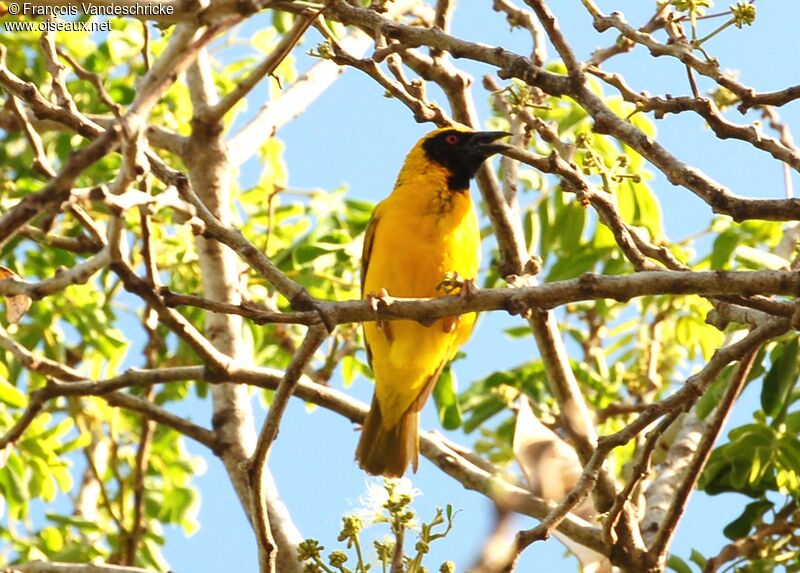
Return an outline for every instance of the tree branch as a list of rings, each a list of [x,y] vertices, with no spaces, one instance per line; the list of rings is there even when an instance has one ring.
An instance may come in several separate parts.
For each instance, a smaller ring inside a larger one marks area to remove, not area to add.
[[[284,376],[275,369],[238,366],[227,373],[214,373],[202,366],[163,368],[152,370],[130,370],[122,375],[103,381],[90,381],[62,366],[64,378],[74,376],[75,381],[68,383],[49,383],[46,400],[58,396],[76,396],[95,395],[104,396],[110,403],[141,413],[156,421],[174,428],[217,451],[219,445],[210,431],[187,426],[188,422],[141,399],[114,390],[129,387],[142,387],[174,381],[202,380],[214,385],[232,381],[261,388],[276,390]],[[543,519],[555,505],[534,497],[529,491],[502,479],[503,472],[462,447],[455,448],[434,432],[424,432],[421,436],[421,450],[424,456],[465,487],[488,497],[504,508]],[[367,405],[333,389],[321,385],[301,376],[295,388],[294,396],[333,411],[355,423],[362,423],[368,410]],[[606,551],[598,530],[575,516],[567,515],[557,528],[579,543],[601,553]],[[54,365],[41,358],[35,357],[43,361],[42,371],[52,372]],[[7,436],[0,440],[0,450],[10,441]]]
[[[4,245],[30,220],[53,205],[57,205],[65,201],[69,198],[72,186],[76,180],[87,167],[93,164],[115,149],[118,144],[121,132],[120,128],[111,128],[87,146],[76,152],[66,163],[55,177],[41,190],[27,195],[0,217],[0,246]]]
[[[79,396],[96,395],[101,396],[112,405],[138,412],[155,421],[172,428],[214,450],[217,444],[213,433],[150,402],[118,391],[130,387],[146,387],[150,385],[175,381],[198,379],[207,374],[204,367],[184,367],[169,369],[143,370],[132,369],[116,377],[100,382],[87,381],[81,373],[65,365],[32,352],[12,339],[4,329],[0,326],[0,346],[9,352],[24,366],[28,369],[65,382],[50,380],[45,387],[32,392],[25,410],[17,421],[0,439],[0,450],[17,440],[42,410],[47,401],[60,396]]]
[[[266,494],[263,488],[263,473],[268,460],[272,444],[277,436],[279,426],[284,412],[307,363],[311,360],[315,352],[329,334],[323,325],[318,325],[309,328],[303,343],[295,354],[278,386],[252,456],[246,463],[249,484],[251,489],[252,510],[259,551],[259,564],[261,573],[274,573],[276,564],[275,553],[279,548],[275,544],[270,526],[267,510]]]
[[[796,148],[788,146],[777,139],[770,137],[754,125],[739,125],[727,120],[712,99],[694,96],[668,97],[649,97],[631,88],[619,74],[611,74],[595,68],[588,68],[589,72],[616,88],[625,100],[636,105],[637,111],[654,112],[656,117],[660,118],[667,114],[691,111],[703,118],[719,139],[735,139],[748,143],[754,147],[768,153],[774,158],[800,172],[800,154]]]
[[[535,498],[520,488],[502,481],[496,473],[475,465],[433,434],[422,434],[422,453],[449,475],[466,487],[477,491],[496,501],[499,505],[544,519],[551,515],[547,522],[548,528],[555,527],[576,541],[606,556],[608,548],[600,539],[599,530],[583,525],[569,514],[569,509],[582,500],[595,481],[603,460],[611,450],[626,443],[659,417],[667,413],[690,407],[714,379],[723,367],[775,336],[782,334],[788,326],[788,319],[770,321],[756,328],[744,339],[718,351],[706,367],[687,381],[683,388],[661,402],[651,405],[633,422],[617,433],[602,438],[579,483],[564,503],[556,506]],[[147,371],[128,371],[124,385],[139,385],[183,379],[204,379],[213,383],[222,383],[229,379],[266,388],[276,389],[280,382],[272,369],[236,367],[229,372],[228,378],[212,375],[201,366]],[[356,422],[361,422],[366,414],[367,406],[339,392],[299,378],[294,393],[300,398],[333,410]],[[119,378],[103,382],[82,382],[49,385],[55,395],[105,394],[112,388],[119,389],[123,383]]]
[[[528,31],[531,37],[532,42],[531,59],[534,65],[538,67],[544,66],[547,60],[547,47],[545,43],[544,31],[539,21],[533,17],[533,14],[514,5],[508,0],[494,0],[492,8],[496,11],[505,13],[509,25],[513,27],[518,26],[522,27]]]
[[[675,411],[688,410],[697,400],[727,364],[754,353],[765,342],[784,333],[789,328],[789,322],[786,318],[768,321],[752,330],[747,336],[740,341],[718,350],[702,370],[688,379],[682,388],[664,400],[650,405],[631,423],[621,430],[611,435],[602,437],[588,462],[584,464],[584,470],[578,482],[562,501],[542,521],[540,526],[518,536],[517,541],[519,551],[534,541],[547,538],[563,517],[585,499],[597,482],[599,473],[605,459],[612,450],[627,443],[661,416]],[[622,554],[615,554],[613,558],[615,564],[636,569],[649,565],[651,551],[638,551],[634,548]],[[626,540],[619,540],[625,550]]]
[[[218,445],[215,434],[210,430],[193,423],[182,417],[174,414],[150,402],[129,394],[118,392],[113,392],[101,395],[109,404],[140,414],[148,419],[167,427],[171,428],[205,446],[215,452]],[[155,374],[160,377],[160,372],[156,370]]]
[[[331,325],[387,320],[411,319],[425,324],[440,318],[474,312],[504,310],[512,314],[520,314],[532,310],[545,310],[575,302],[604,299],[626,302],[635,298],[653,295],[697,295],[711,297],[733,297],[736,304],[752,307],[775,316],[791,317],[794,308],[790,302],[762,297],[751,298],[756,293],[793,296],[800,292],[800,275],[792,271],[681,271],[662,270],[626,275],[600,275],[588,273],[576,278],[524,287],[479,289],[468,297],[448,296],[427,299],[393,298],[391,304],[374,308],[366,301],[316,301],[326,324]],[[244,316],[258,323],[289,323],[311,325],[321,322],[319,313],[308,311],[285,313],[260,309],[249,303],[230,304],[160,290],[164,295],[164,304],[174,306],[185,304],[219,312]],[[28,292],[27,283],[13,279],[0,280],[0,294],[10,295]],[[749,319],[737,313],[733,318],[749,323]],[[227,239],[226,233],[220,233],[224,243]]]
[[[760,525],[752,534],[738,539],[727,545],[715,556],[707,560],[702,573],[716,573],[724,564],[746,555],[752,551],[757,551],[762,548],[769,539],[774,536],[787,536],[796,534],[799,525],[793,515],[797,510],[797,501],[792,501],[775,515],[772,523]]]
[[[730,382],[700,440],[691,462],[687,468],[684,478],[674,494],[673,500],[649,549],[648,558],[651,565],[662,567],[671,541],[675,533],[677,524],[685,509],[691,494],[710,456],[714,445],[721,432],[734,404],[745,384],[749,373],[754,363],[758,348],[758,345],[746,354],[740,361]]]

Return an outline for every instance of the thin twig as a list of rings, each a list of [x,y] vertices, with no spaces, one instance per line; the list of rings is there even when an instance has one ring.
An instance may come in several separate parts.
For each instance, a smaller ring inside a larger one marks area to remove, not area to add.
[[[66,85],[66,69],[64,65],[59,62],[55,40],[55,32],[49,26],[40,38],[40,44],[46,68],[51,76],[51,86],[55,94],[59,107],[67,109],[74,114],[78,113],[75,103]],[[47,20],[50,24],[55,20],[55,16],[48,16]]]
[[[130,370],[120,376],[97,382],[86,380],[77,372],[43,357],[19,352],[25,364],[38,363],[38,371],[50,373],[60,371],[62,379],[75,380],[66,384],[51,383],[46,393],[34,394],[30,400],[43,402],[56,396],[83,395],[100,395],[111,404],[145,415],[158,423],[169,426],[214,450],[217,446],[214,434],[139,398],[113,390],[182,381],[202,380],[215,385],[233,381],[275,391],[284,377],[276,369],[236,367],[228,373],[215,373],[202,366],[163,368],[152,370]],[[504,508],[541,518],[550,512],[552,505],[531,495],[529,491],[505,481],[501,470],[461,446],[453,447],[435,433],[422,433],[421,438],[421,452],[444,472],[466,487],[487,496]],[[320,385],[302,377],[295,388],[294,395],[302,400],[317,404],[333,411],[356,423],[362,424],[368,409],[366,405],[336,390]],[[557,528],[577,541],[601,553],[605,551],[599,532],[578,518],[568,514]],[[0,438],[0,450],[15,439],[10,433]]]
[[[121,518],[117,514],[111,504],[111,498],[106,487],[106,480],[100,473],[93,459],[88,450],[84,449],[85,458],[92,475],[100,490],[101,503],[104,506],[110,517],[117,527],[119,536],[123,538],[127,535],[127,531],[122,522]]]
[[[764,547],[768,540],[776,535],[781,537],[796,534],[799,526],[797,513],[797,502],[793,500],[778,512],[774,517],[771,523],[764,523],[758,526],[752,534],[735,540],[727,545],[715,556],[707,560],[702,573],[715,573],[725,564],[746,555],[751,551],[756,551]]]
[[[531,12],[520,8],[513,4],[508,0],[494,0],[493,5],[493,10],[506,13],[506,18],[510,26],[514,27],[521,26],[529,32],[532,41],[531,58],[534,65],[540,67],[546,63],[547,59],[547,47],[545,41],[544,31],[539,21],[535,18]]]
[[[98,95],[103,102],[109,109],[115,117],[119,119],[122,114],[123,108],[113,100],[103,84],[103,82],[99,75],[91,72],[79,64],[73,57],[60,48],[56,48],[57,54],[68,62],[73,69],[75,73],[79,78],[89,82],[93,85]]]
[[[161,425],[172,429],[206,447],[213,451],[217,449],[217,442],[215,434],[211,431],[148,401],[122,392],[113,392],[100,395],[104,400],[113,406],[123,408],[132,412],[138,413],[150,420]],[[159,380],[162,373],[157,372]]]
[[[22,127],[23,132],[28,140],[34,152],[34,168],[47,177],[52,178],[56,176],[56,172],[50,163],[44,148],[41,137],[31,124],[24,110],[20,104],[18,99],[12,95],[8,101],[12,113],[16,116]]]
[[[286,32],[274,50],[243,79],[237,83],[236,87],[216,104],[208,108],[199,119],[210,124],[218,121],[240,101],[265,77],[272,75],[279,65],[283,62],[311,25],[319,16],[324,8],[313,13],[300,15],[295,21],[291,29]]]
[[[390,573],[404,573],[404,550],[405,528],[401,526],[393,532],[395,537],[395,542],[392,555]]]
[[[613,544],[615,541],[613,532],[625,504],[629,503],[637,486],[647,475],[650,469],[651,458],[658,441],[680,415],[681,411],[676,409],[666,415],[653,430],[648,433],[644,443],[638,452],[631,468],[630,476],[625,486],[615,500],[612,507],[604,518],[603,523],[604,538]]]

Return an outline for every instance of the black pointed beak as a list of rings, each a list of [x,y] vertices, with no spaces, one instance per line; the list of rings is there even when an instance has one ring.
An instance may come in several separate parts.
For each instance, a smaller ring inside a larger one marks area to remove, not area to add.
[[[499,143],[495,143],[498,139],[512,135],[510,133],[501,131],[486,131],[484,132],[476,132],[472,134],[466,145],[469,150],[470,154],[484,159],[504,149],[504,144]]]

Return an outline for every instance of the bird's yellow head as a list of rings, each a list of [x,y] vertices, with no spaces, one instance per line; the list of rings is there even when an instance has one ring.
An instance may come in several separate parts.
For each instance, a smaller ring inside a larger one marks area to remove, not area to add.
[[[448,190],[462,192],[469,188],[469,183],[485,160],[502,149],[502,145],[496,144],[497,140],[510,134],[498,131],[488,132],[478,132],[458,127],[444,127],[431,132],[419,140],[407,157],[402,173],[418,173],[422,171],[430,171],[431,167],[441,171],[445,176]]]

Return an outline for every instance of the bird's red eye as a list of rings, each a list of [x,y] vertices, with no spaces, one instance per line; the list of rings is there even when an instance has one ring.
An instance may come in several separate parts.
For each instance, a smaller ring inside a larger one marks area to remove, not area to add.
[[[448,144],[455,145],[458,141],[458,137],[453,134],[446,136],[445,140]]]

